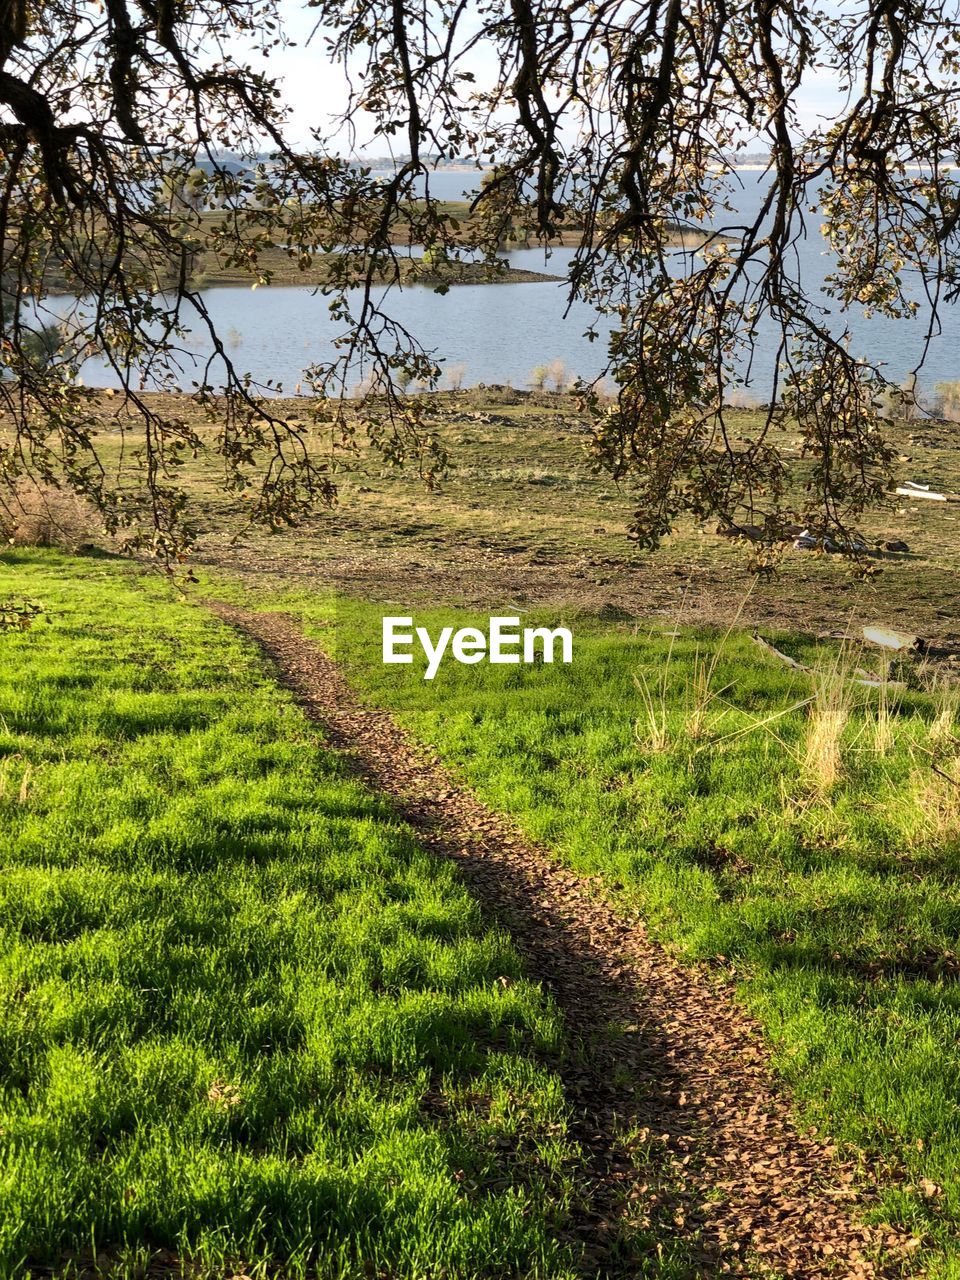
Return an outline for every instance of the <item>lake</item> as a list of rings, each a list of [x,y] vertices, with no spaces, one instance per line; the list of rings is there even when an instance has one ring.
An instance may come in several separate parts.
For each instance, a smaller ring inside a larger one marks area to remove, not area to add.
[[[443,297],[422,286],[392,292],[389,310],[448,366],[464,365],[463,385],[506,383],[525,388],[535,367],[561,359],[571,375],[595,378],[605,366],[604,342],[589,343],[583,335],[594,313],[581,303],[568,310],[564,284],[540,283],[453,286]],[[304,368],[331,357],[333,341],[344,329],[330,321],[325,297],[305,287],[257,289],[226,287],[206,290],[203,298],[236,367],[261,382],[271,380],[287,394],[299,391]],[[900,382],[917,365],[922,351],[927,319],[922,311],[915,319],[891,320],[850,311],[833,327],[839,332],[845,323],[851,331],[851,351],[882,364],[887,375]],[[960,377],[960,306],[943,307],[942,333],[933,339],[919,380],[922,387]],[[809,290],[819,291],[833,261],[819,234],[817,214],[809,215],[810,233],[798,246],[799,267]],[[758,400],[766,399],[776,353],[772,327],[761,332],[749,389]],[[573,250],[556,248],[547,259],[540,248],[505,254],[511,265],[563,275]],[[211,347],[198,332],[187,341],[177,381],[185,389],[200,377]],[[461,199],[475,179],[470,173],[442,171],[431,176],[431,192],[440,199]],[[759,205],[763,174],[744,171],[736,198],[737,216],[748,217]],[[118,379],[101,360],[90,359],[80,371],[87,385],[118,386]],[[76,303],[56,298],[49,303],[60,315]]]

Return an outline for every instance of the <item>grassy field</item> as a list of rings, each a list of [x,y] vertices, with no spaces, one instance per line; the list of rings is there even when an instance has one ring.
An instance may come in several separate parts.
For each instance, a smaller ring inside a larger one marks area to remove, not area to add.
[[[166,586],[103,558],[72,560],[53,553],[4,552],[0,560],[0,595],[27,593],[43,603],[47,616],[26,633],[0,635],[0,1276],[11,1280],[97,1259],[132,1277],[147,1255],[194,1260],[198,1274],[373,1276],[573,1275],[572,1251],[561,1242],[577,1169],[561,1087],[548,1064],[560,1049],[561,1027],[548,1002],[523,977],[507,938],[485,930],[451,868],[424,854],[375,798],[344,776],[288,696],[268,679],[252,649],[199,609],[175,602]]]
[[[577,641],[573,666],[495,667],[444,663],[432,684],[422,680],[422,664],[384,667],[380,661],[380,607],[292,590],[256,605],[290,608],[376,704],[391,706],[420,738],[434,745],[491,806],[515,815],[522,826],[582,873],[599,874],[625,911],[641,911],[655,935],[692,963],[706,964],[734,983],[765,1029],[803,1117],[845,1150],[872,1156],[881,1178],[881,1215],[915,1233],[930,1277],[960,1277],[960,887],[960,693],[956,686],[928,689],[930,673],[908,662],[885,689],[856,684],[859,663],[879,672],[886,662],[792,636],[771,637],[817,673],[793,673],[739,632],[597,622],[574,612],[549,618],[572,626]],[[418,625],[482,623],[475,615],[415,610]]]
[[[689,621],[727,624],[751,592],[742,622],[839,635],[852,623],[886,623],[960,646],[956,586],[960,565],[960,506],[896,499],[864,519],[864,533],[880,548],[873,557],[875,577],[856,583],[841,558],[789,550],[777,575],[756,581],[749,568],[750,549],[717,536],[713,526],[684,521],[653,557],[637,551],[625,536],[635,502],[628,484],[620,487],[591,469],[585,448],[587,424],[570,395],[486,388],[428,397],[427,415],[448,448],[453,466],[438,488],[430,493],[408,469],[389,467],[372,451],[340,457],[336,477],[340,502],[292,529],[274,535],[249,526],[247,499],[222,492],[220,470],[210,458],[185,459],[180,474],[189,494],[198,534],[197,561],[280,588],[294,580],[307,587],[317,583],[360,598],[473,608],[576,608],[592,614],[619,608],[639,617],[674,616],[682,598]],[[904,460],[897,464],[898,477],[960,491],[960,423],[938,422],[890,427]],[[107,468],[120,463],[120,400],[92,396],[105,427],[99,439]],[[292,423],[308,423],[309,402],[293,398],[277,402],[277,410]],[[789,429],[778,436],[801,489],[805,474]],[[733,430],[748,434],[756,423],[756,411],[744,410],[732,413]],[[886,553],[881,544],[890,539],[906,541],[909,552]],[[189,398],[178,396],[170,408],[191,417]],[[322,427],[312,428],[318,452],[326,447]]]
[[[372,701],[391,707],[481,794],[579,870],[600,876],[611,895],[686,960],[731,981],[762,1024],[803,1119],[870,1164],[880,1180],[880,1214],[922,1240],[916,1264],[937,1280],[960,1279],[960,732],[957,507],[895,501],[865,521],[871,540],[905,539],[908,553],[875,553],[876,577],[856,584],[838,559],[789,551],[777,577],[753,579],[742,547],[686,523],[652,559],[633,552],[625,537],[632,496],[589,470],[583,423],[570,396],[499,389],[444,393],[429,404],[456,464],[435,494],[363,451],[339,470],[340,505],[274,536],[245,526],[243,496],[225,497],[202,456],[183,467],[199,526],[199,591],[255,607],[291,609]],[[129,911],[136,955],[98,1016],[62,1014],[122,968],[56,969],[55,1030],[39,1032],[42,1055],[76,1032],[82,1061],[110,1062],[108,1101],[76,1109],[110,1118],[90,1176],[64,1134],[83,1128],[73,1113],[60,1131],[38,1095],[29,1135],[53,1134],[43,1177],[16,1172],[3,1195],[26,1195],[62,1216],[51,1226],[17,1208],[3,1257],[22,1258],[54,1229],[76,1249],[86,1234],[115,1244],[145,1237],[205,1257],[301,1258],[316,1216],[315,1183],[324,1169],[352,1254],[318,1259],[335,1276],[369,1249],[401,1275],[440,1255],[459,1278],[503,1247],[521,1273],[565,1276],[577,1264],[554,1241],[577,1181],[560,1088],[547,1066],[562,1037],[551,1009],[520,983],[512,1006],[490,984],[515,962],[504,939],[485,940],[461,890],[332,767],[285,696],[263,680],[253,656],[225,630],[101,559],[87,558],[57,584],[54,559],[36,561],[34,594],[55,603],[53,625],[1,643],[37,663],[34,721],[5,715],[3,817],[14,831],[4,853],[21,877],[12,901],[29,901],[30,876],[82,876],[74,900],[103,905],[69,911],[16,947],[80,946],[129,926],[107,924],[108,903]],[[414,669],[380,666],[380,617],[409,612],[431,628],[493,612],[571,624],[577,640],[573,667],[444,666],[430,684]],[[284,934],[258,999],[247,999],[249,971],[227,967],[229,1032],[219,1032],[215,979],[197,980],[224,929],[274,919],[303,910],[336,941],[298,951]],[[931,665],[907,659],[880,690],[856,683],[855,666],[881,671],[880,657],[839,651],[834,638],[866,621],[916,629],[952,656]],[[942,422],[897,427],[900,477],[960,490],[960,426]],[[316,1046],[373,1020],[385,1039],[349,1041],[307,1109],[323,1136],[316,1162],[303,1159],[302,1092],[283,1073],[314,1070]],[[175,1035],[195,1082],[139,1105],[129,1099],[153,1069],[124,1074],[128,1041],[158,1055]],[[198,893],[204,908],[182,908],[193,964],[156,983],[138,969],[142,938],[169,937],[163,919]],[[276,1018],[295,1013],[304,1040],[264,1060],[244,1019],[297,988]],[[511,1185],[466,1197],[454,1174],[470,1168],[473,1187],[488,1188],[497,1133],[517,1143],[521,1124],[534,1134]],[[267,1160],[281,1211],[257,1222],[246,1176]],[[416,1105],[439,1073],[454,1105],[455,1126],[424,1120]],[[164,1133],[174,1133],[169,1180],[132,1178]],[[328,991],[357,966],[356,1005],[302,1004],[304,989]],[[314,868],[345,856],[342,839],[378,881],[350,872],[332,890]],[[461,923],[438,936],[416,897],[425,881]],[[816,671],[793,672],[751,641],[750,625]],[[131,994],[158,986],[158,1025],[140,1028]],[[196,1168],[213,1170],[203,1205],[175,1200]],[[113,401],[101,397],[107,459],[120,457]],[[321,908],[286,899],[314,882],[326,885]],[[175,887],[119,894],[143,872]],[[463,1079],[490,1099],[478,1128]],[[227,856],[241,904],[211,872]],[[216,1062],[201,1052],[201,1024],[220,1036]],[[10,1108],[27,1108],[31,1090],[14,1074]],[[409,1006],[424,1008],[429,1031],[410,1031]],[[15,709],[24,694],[19,671],[3,692]],[[431,1187],[422,1216],[403,1189]],[[243,853],[250,839],[270,851],[251,868]],[[450,1050],[466,1025],[479,1049]],[[300,422],[307,406],[289,399],[281,411]],[[87,892],[88,866],[106,887]],[[271,1089],[293,1103],[271,1111]],[[397,911],[397,934],[378,932]],[[361,1096],[360,1119],[343,1099]]]

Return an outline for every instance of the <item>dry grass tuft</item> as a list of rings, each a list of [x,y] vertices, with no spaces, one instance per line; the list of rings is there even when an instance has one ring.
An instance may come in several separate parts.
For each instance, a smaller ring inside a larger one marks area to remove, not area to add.
[[[960,725],[960,684],[941,680],[935,686],[932,692],[935,714],[930,726],[929,735],[931,745],[936,751],[952,744],[960,744],[958,729]]]
[[[955,757],[949,761],[942,761],[931,769],[914,776],[914,788],[921,829],[926,841],[938,847],[960,841],[960,757]]]
[[[634,736],[641,749],[657,753],[665,752],[670,744],[667,703],[666,681],[663,675],[653,688],[641,671],[634,676],[634,682],[640,694],[644,713],[634,720]],[[663,670],[668,670],[669,662]]]
[[[873,710],[871,726],[874,753],[882,757],[888,755],[895,745],[895,737],[894,733],[896,702],[896,690],[892,689],[888,676],[885,672],[877,692],[877,700]]]
[[[50,485],[22,481],[0,499],[0,535],[11,545],[29,547],[50,547],[74,553],[102,536],[103,530],[93,506],[73,492]]]
[[[843,736],[849,722],[855,699],[849,675],[849,660],[842,651],[830,666],[820,668],[815,675],[814,691],[808,709],[808,723],[802,758],[803,772],[808,782],[819,792],[829,792],[837,783],[844,773]]]
[[[719,689],[714,687],[715,672],[730,632],[716,649],[709,660],[698,652],[694,657],[692,675],[686,689],[684,726],[687,738],[693,743],[699,743],[708,737],[714,703],[730,688],[729,684]]]

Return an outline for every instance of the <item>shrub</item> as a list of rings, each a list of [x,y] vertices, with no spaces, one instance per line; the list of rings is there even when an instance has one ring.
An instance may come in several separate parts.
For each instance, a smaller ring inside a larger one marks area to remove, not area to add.
[[[944,381],[936,383],[934,390],[939,414],[945,419],[952,421],[960,421],[960,381]]]
[[[449,388],[454,391],[459,391],[462,387],[463,381],[467,367],[465,363],[459,363],[448,366],[446,373],[446,377]]]
[[[54,547],[69,552],[75,552],[103,535],[103,530],[93,506],[75,493],[52,485],[21,482],[0,498],[0,531],[5,541],[15,546]]]
[[[570,382],[570,375],[564,362],[562,359],[557,358],[550,363],[547,370],[547,378],[553,381],[554,389],[557,393],[561,392]]]

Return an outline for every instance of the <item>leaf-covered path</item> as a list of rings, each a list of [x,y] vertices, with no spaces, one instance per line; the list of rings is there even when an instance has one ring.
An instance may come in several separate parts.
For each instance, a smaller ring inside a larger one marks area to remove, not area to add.
[[[385,794],[427,847],[458,862],[465,880],[486,912],[509,930],[532,976],[542,982],[562,1011],[574,1051],[560,1067],[584,1155],[591,1190],[572,1227],[585,1249],[585,1273],[607,1277],[648,1275],[858,1277],[900,1274],[915,1242],[886,1228],[868,1228],[856,1220],[870,1195],[870,1174],[838,1159],[834,1151],[795,1126],[756,1028],[727,991],[702,974],[681,967],[647,937],[641,920],[625,918],[602,897],[599,884],[568,872],[547,850],[526,840],[508,820],[485,807],[383,711],[363,707],[336,667],[285,614],[249,613],[215,603],[217,613],[258,641],[311,717],[322,723],[328,740],[376,790]]]

